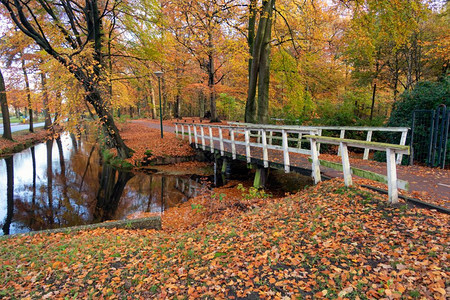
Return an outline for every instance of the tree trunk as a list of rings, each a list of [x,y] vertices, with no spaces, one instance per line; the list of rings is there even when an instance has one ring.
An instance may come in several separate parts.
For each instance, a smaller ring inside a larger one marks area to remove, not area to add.
[[[413,61],[412,46],[408,46],[407,59],[407,65],[406,84],[406,90],[410,90],[412,88],[413,84]]]
[[[152,119],[156,119],[157,115],[156,108],[155,98],[155,94],[154,89],[152,83],[150,88],[151,92],[150,95],[152,108],[151,109],[152,115]]]
[[[124,158],[132,157],[131,156],[134,151],[127,147],[124,142],[119,133],[119,131],[114,122],[113,116],[104,104],[100,95],[100,92],[94,91],[86,96],[88,102],[92,104],[99,117],[99,119],[103,121],[101,124],[105,134],[109,139],[108,143],[112,147],[117,149],[119,157]]]
[[[378,51],[378,57],[377,56],[376,66],[375,77],[373,80],[374,82],[373,87],[372,100],[370,114],[370,120],[374,119],[373,118],[374,108],[375,105],[376,89],[377,86],[376,81],[378,77],[379,69],[379,61],[378,59],[380,53]]]
[[[200,118],[202,118],[204,114],[202,114],[203,106],[204,108],[203,101],[203,93],[204,92],[200,91],[198,97],[198,113]]]
[[[29,130],[30,132],[34,132],[33,123],[33,113],[31,99],[30,87],[29,80],[27,72],[25,65],[25,60],[23,59],[21,59],[21,65],[24,77],[26,90],[27,96],[27,102],[29,113]]]
[[[394,76],[393,81],[394,79],[394,89],[393,93],[394,103],[397,101],[398,91],[399,73],[399,67],[398,54],[396,51],[395,57]]]
[[[270,52],[271,30],[272,26],[273,4],[270,4],[269,8],[270,8],[263,41],[261,54],[259,75],[258,84],[258,107],[257,111],[258,117],[258,122],[262,124],[268,124],[269,93],[270,71]]]
[[[248,31],[247,42],[248,44],[250,57],[248,63],[248,74],[250,74],[252,66],[253,59],[252,57],[254,45],[255,29],[256,20],[257,12],[257,0],[250,0],[249,3],[249,18]]]
[[[210,51],[209,49],[208,58],[208,85],[209,89],[210,109],[210,116],[211,114],[210,121],[213,122],[218,122],[219,120],[217,115],[216,106],[215,80],[215,74],[214,55],[213,50],[212,50],[214,46],[213,41],[213,37],[211,32],[209,32],[208,35],[208,40],[209,38],[208,44]]]
[[[48,212],[47,216],[49,224],[53,225],[54,223],[53,201],[53,178],[52,159],[53,139],[51,140],[47,140],[46,144],[47,154],[47,183],[48,205]]]
[[[48,95],[46,87],[46,78],[45,74],[41,71],[40,75],[41,79],[42,96],[43,100],[43,105],[45,122],[44,129],[49,129],[51,126],[51,120],[48,108],[49,103],[48,102]]]
[[[0,71],[0,103],[3,121],[3,133],[2,137],[6,139],[12,140],[12,135],[10,123],[10,119],[8,106],[6,93],[6,89],[4,79],[1,70]]]
[[[164,76],[162,76],[161,80],[161,84],[162,102],[163,107],[162,109],[163,113],[162,114],[164,120],[167,114],[167,105],[168,107],[167,98],[167,89],[166,82]]]
[[[372,99],[370,115],[370,120],[374,119],[373,118],[374,107],[375,105],[376,89],[377,86],[376,81],[373,86],[373,90]]]
[[[263,52],[270,50],[270,45],[265,45],[264,43],[270,35],[270,32],[267,32],[269,22],[271,27],[271,19],[273,12],[273,7],[276,0],[267,0],[263,2],[263,7],[260,18],[256,35],[253,43],[251,57],[252,55],[251,65],[249,75],[249,83],[245,113],[245,122],[254,123],[258,121],[259,115],[257,111],[258,107],[256,96],[257,86],[259,93],[264,93],[264,90],[259,91],[259,87],[265,87],[262,82],[258,87],[258,82],[261,78],[260,76],[261,68],[261,61],[262,57],[268,57],[268,54]],[[263,70],[264,76],[268,75],[269,61],[265,61],[266,65],[263,66],[264,72]],[[249,32],[253,30],[251,27],[251,22],[249,25]],[[263,78],[262,81],[264,82],[268,78]]]
[[[181,116],[181,89],[180,76],[179,74],[180,70],[181,69],[177,68],[176,77],[176,86],[177,90],[175,108],[174,117],[176,118],[180,118]]]

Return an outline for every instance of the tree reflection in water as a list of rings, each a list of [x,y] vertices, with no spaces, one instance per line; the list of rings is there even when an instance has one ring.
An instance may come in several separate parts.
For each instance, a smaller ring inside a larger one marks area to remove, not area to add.
[[[94,220],[98,222],[109,220],[113,218],[116,212],[122,195],[126,185],[129,180],[134,176],[131,172],[127,172],[119,171],[111,166],[112,165],[104,164],[102,170],[102,174],[100,180],[100,187],[97,194],[97,203],[95,207],[94,216]]]
[[[196,194],[202,188],[197,177],[183,176],[169,176],[157,174],[130,173],[117,170],[109,165],[102,165],[101,153],[94,140],[84,136],[81,140],[72,139],[69,134],[63,134],[61,138],[43,143],[19,153],[8,159],[0,160],[0,220],[4,235],[16,233],[94,223],[111,219],[124,219],[137,212],[159,212],[185,201]]]
[[[13,197],[14,185],[14,172],[13,157],[7,157],[9,158],[5,158],[6,167],[7,179],[7,215],[4,224],[2,228],[4,235],[8,235],[10,232],[10,227],[12,220],[14,212],[14,201]]]

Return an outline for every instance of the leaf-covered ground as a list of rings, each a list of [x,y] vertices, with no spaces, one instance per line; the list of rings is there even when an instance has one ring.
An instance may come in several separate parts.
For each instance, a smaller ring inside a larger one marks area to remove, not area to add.
[[[397,208],[387,207],[385,197],[357,188],[346,188],[340,180],[332,180],[318,185],[298,194],[279,199],[257,199],[255,193],[239,191],[231,185],[213,194],[194,199],[166,215],[172,219],[184,213],[184,218],[198,218],[197,226],[179,226],[167,223],[162,231],[98,230],[69,234],[40,235],[16,237],[0,241],[0,298],[109,298],[113,299],[192,298],[230,299],[235,298],[263,299],[302,298],[345,298],[356,299],[429,298],[444,299],[450,295],[449,242],[449,216],[433,211],[402,206]]]
[[[133,164],[133,165],[144,160],[150,160],[159,157],[165,157],[169,156],[173,157],[188,156],[192,156],[195,154],[194,150],[190,147],[187,141],[176,138],[175,133],[164,132],[164,138],[161,138],[160,131],[145,126],[141,124],[128,122],[120,126],[120,133],[127,145],[135,151],[132,158],[128,161]]]

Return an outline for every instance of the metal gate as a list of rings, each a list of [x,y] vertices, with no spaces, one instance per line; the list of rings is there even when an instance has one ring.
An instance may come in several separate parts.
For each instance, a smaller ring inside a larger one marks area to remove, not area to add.
[[[449,133],[450,111],[443,103],[435,110],[417,110],[413,111],[410,143],[412,152],[411,155],[410,164],[419,162],[431,167],[437,167],[444,168],[449,167],[450,163],[449,146]]]

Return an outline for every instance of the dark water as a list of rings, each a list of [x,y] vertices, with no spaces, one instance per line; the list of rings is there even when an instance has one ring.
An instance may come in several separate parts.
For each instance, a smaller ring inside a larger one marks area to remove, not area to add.
[[[59,139],[40,144],[16,154],[12,157],[0,160],[0,217],[1,235],[20,233],[38,230],[88,224],[114,219],[125,219],[130,215],[137,212],[162,212],[166,209],[185,201],[199,193],[203,187],[196,176],[171,176],[156,174],[131,173],[119,171],[108,165],[102,166],[102,160],[97,146],[92,142],[75,140],[65,133]]]

